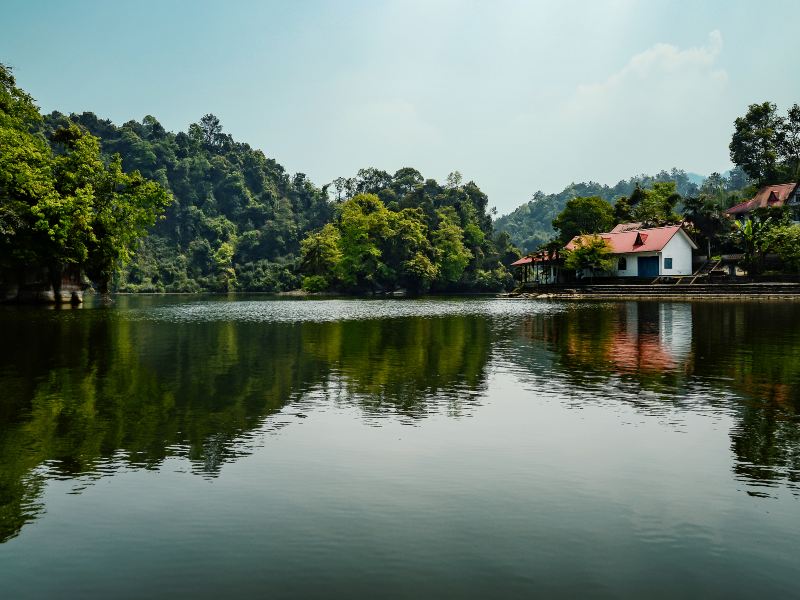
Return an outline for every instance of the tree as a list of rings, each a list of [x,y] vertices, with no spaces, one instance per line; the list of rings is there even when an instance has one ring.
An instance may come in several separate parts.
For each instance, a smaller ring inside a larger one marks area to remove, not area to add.
[[[579,271],[589,270],[591,278],[593,277],[596,270],[603,271],[610,271],[614,267],[613,250],[607,241],[598,235],[582,235],[575,242],[573,249],[565,251],[565,268],[572,270]]]
[[[590,197],[577,197],[568,201],[564,209],[553,221],[553,226],[560,231],[560,238],[563,243],[567,243],[577,235],[598,233],[608,231],[614,224],[614,210],[610,203],[597,196]]]
[[[634,220],[642,223],[646,226],[655,227],[680,221],[680,215],[675,213],[675,207],[682,197],[677,193],[675,182],[656,182],[651,189],[640,190],[643,197],[633,208],[632,213]]]
[[[0,237],[4,265],[27,268],[47,266],[54,281],[66,265],[73,264],[86,269],[104,292],[112,275],[131,255],[136,244],[171,200],[169,193],[156,182],[148,180],[137,172],[124,173],[118,156],[104,163],[100,150],[99,140],[80,127],[59,116],[60,126],[54,129],[50,137],[52,148],[43,136],[33,132],[41,127],[42,119],[31,98],[16,87],[11,71],[0,64]]]
[[[768,231],[766,235],[767,239],[765,246],[771,251],[776,253],[786,269],[796,273],[800,271],[800,225],[781,225],[775,227]]]
[[[439,222],[433,233],[432,237],[441,279],[446,285],[458,282],[473,255],[464,244],[463,231],[458,224],[456,211],[451,206],[437,210],[437,215]]]
[[[56,130],[52,136],[53,142],[63,147],[63,152],[54,158],[53,167],[57,189],[64,198],[84,198],[83,202],[73,202],[81,220],[80,224],[85,230],[73,230],[67,235],[64,244],[85,245],[86,251],[79,251],[89,276],[97,282],[102,293],[108,292],[110,280],[117,270],[128,262],[139,239],[144,236],[173,198],[161,185],[146,179],[137,171],[128,174],[123,171],[121,158],[117,155],[106,166],[101,159],[98,140],[75,125],[66,128]],[[63,214],[59,223],[69,222],[69,218]]]
[[[342,256],[340,246],[341,238],[338,230],[332,223],[327,223],[318,231],[310,233],[301,243],[301,269],[309,275],[320,277],[325,281],[326,287],[332,283]]]
[[[614,221],[617,223],[622,223],[631,222],[633,218],[631,212],[631,206],[629,198],[625,197],[621,197],[614,203]]]
[[[800,105],[795,104],[787,111],[787,116],[783,121],[779,130],[779,151],[789,178],[795,181],[800,177]]]
[[[729,146],[731,159],[734,164],[741,166],[748,176],[757,181],[761,185],[773,183],[778,179],[780,173],[779,164],[779,143],[781,131],[784,125],[783,121],[777,113],[777,108],[775,104],[768,102],[750,105],[744,117],[738,117],[734,124],[735,129]]]
[[[744,254],[742,263],[748,273],[759,274],[763,269],[765,256],[772,241],[770,232],[774,225],[772,217],[760,218],[757,214],[743,223],[736,221],[734,223],[735,237]]]
[[[380,244],[389,231],[389,212],[378,197],[372,194],[360,194],[341,204],[338,226],[340,233],[340,242],[341,258],[338,263],[337,276],[346,285],[354,289],[365,289],[374,290],[379,286],[381,277],[386,266],[383,260]]]
[[[386,281],[388,285],[400,284],[412,293],[419,293],[427,290],[439,274],[439,269],[431,259],[433,249],[428,237],[428,231],[423,211],[418,208],[407,208],[397,212],[390,212],[389,224],[390,232],[384,244],[384,254],[387,264],[391,266],[393,281]]]
[[[461,186],[462,180],[462,174],[458,171],[454,171],[447,175],[445,186],[450,189],[455,189]]]
[[[463,184],[457,175],[450,176],[448,185],[442,186],[432,179],[424,180],[417,170],[405,168],[388,178],[385,172],[372,168],[360,171],[354,180],[373,189],[376,194],[360,194],[342,203],[332,226],[338,235],[337,247],[341,253],[333,270],[337,275],[326,283],[320,269],[314,268],[314,250],[322,245],[317,233],[309,234],[302,244],[303,258],[300,267],[306,277],[303,284],[306,289],[322,289],[339,286],[350,291],[389,291],[401,287],[412,293],[426,292],[429,288],[498,290],[514,283],[506,267],[506,256],[520,256],[507,235],[495,237],[491,218],[487,211],[488,198],[473,181]]]
[[[212,114],[206,114],[201,118],[200,125],[200,129],[202,133],[202,141],[207,147],[212,148],[220,145],[222,136],[222,126],[219,118]]]
[[[684,199],[683,216],[706,241],[707,255],[710,259],[712,253],[712,244],[730,229],[730,219],[725,213],[725,207],[719,199],[724,192],[718,191],[717,195],[713,196],[705,193],[698,196]],[[704,184],[704,189],[712,190],[713,188]]]

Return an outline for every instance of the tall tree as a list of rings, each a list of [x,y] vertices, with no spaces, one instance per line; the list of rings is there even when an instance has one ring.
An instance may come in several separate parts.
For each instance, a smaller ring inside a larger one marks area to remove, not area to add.
[[[800,105],[795,104],[787,111],[787,116],[782,122],[779,133],[779,144],[780,152],[788,177],[796,181],[800,176]]]
[[[761,185],[772,183],[779,177],[779,149],[778,145],[783,122],[774,103],[766,102],[759,104],[752,104],[745,115],[736,119],[734,125],[735,129],[729,146],[731,159],[733,163],[739,166],[753,179]]]
[[[598,233],[608,231],[614,224],[614,210],[610,203],[598,196],[572,198],[568,201],[564,209],[553,221],[553,225],[560,233],[561,242],[566,243],[577,235]]]
[[[119,157],[114,157],[107,165],[102,159],[98,139],[68,121],[51,134],[52,149],[42,135],[33,132],[41,127],[42,119],[31,98],[16,87],[11,71],[0,64],[0,237],[0,247],[4,247],[5,266],[37,267],[47,266],[54,277],[65,265],[74,264],[84,267],[105,292],[112,275],[130,256],[139,240],[172,199],[158,183],[148,180],[137,172],[123,173]]]
[[[674,210],[681,197],[677,192],[675,182],[659,182],[654,184],[652,188],[647,190],[640,190],[643,197],[635,206],[632,211],[632,215],[635,221],[641,222],[646,226],[655,227],[680,221],[680,216]]]

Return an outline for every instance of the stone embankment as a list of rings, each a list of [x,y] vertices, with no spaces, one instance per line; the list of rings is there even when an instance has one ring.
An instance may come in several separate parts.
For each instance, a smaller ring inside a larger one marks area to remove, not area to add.
[[[765,299],[800,299],[800,283],[717,283],[715,284],[637,284],[613,285],[604,284],[584,285],[557,285],[518,290],[501,296],[509,298],[545,299],[549,298],[604,299],[677,299],[696,298],[735,299],[742,298]]]

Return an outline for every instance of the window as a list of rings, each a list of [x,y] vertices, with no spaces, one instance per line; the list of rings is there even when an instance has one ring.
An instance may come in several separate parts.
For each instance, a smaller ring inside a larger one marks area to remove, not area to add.
[[[670,256],[670,258],[664,258],[664,268],[665,270],[670,269],[672,269],[673,264],[673,260]]]
[[[622,256],[618,258],[618,265],[617,270],[622,271],[627,270],[627,261],[626,257]]]

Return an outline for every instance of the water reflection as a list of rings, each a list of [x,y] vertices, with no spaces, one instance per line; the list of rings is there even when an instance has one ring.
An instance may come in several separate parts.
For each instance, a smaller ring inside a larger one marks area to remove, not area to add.
[[[735,424],[730,434],[734,473],[758,495],[756,487],[785,486],[797,491],[800,468],[800,355],[799,306],[792,304],[687,303],[543,304],[498,301],[368,304],[359,319],[359,304],[242,303],[241,319],[235,303],[142,306],[68,311],[3,310],[0,314],[4,343],[0,348],[0,541],[8,540],[42,511],[40,496],[48,478],[67,478],[79,487],[99,476],[127,468],[155,469],[169,456],[187,457],[196,473],[213,478],[226,462],[253,451],[271,431],[301,423],[305,414],[325,406],[355,407],[371,423],[390,417],[412,425],[431,414],[480,417],[480,403],[503,403],[503,390],[491,388],[492,369],[509,370],[532,390],[545,390],[567,406],[630,404],[640,411],[666,416],[669,424],[699,413],[731,415]]]
[[[680,303],[630,302],[626,303],[577,305],[563,312],[550,315],[529,315],[521,321],[516,335],[523,343],[511,346],[509,354],[521,377],[535,374],[534,385],[560,386],[565,395],[577,395],[578,403],[625,402],[646,413],[679,419],[695,413],[730,414],[736,421],[731,433],[735,472],[748,485],[768,487],[785,483],[797,493],[800,474],[800,328],[796,327],[800,306],[792,303]],[[549,350],[552,357],[540,355],[542,345]]]
[[[292,424],[316,403],[354,404],[370,419],[392,416],[412,421],[440,411],[452,416],[467,414],[485,386],[490,344],[489,322],[476,316],[358,321],[241,323],[228,321],[170,324],[128,319],[118,311],[96,311],[87,319],[50,319],[29,311],[24,319],[6,318],[2,324],[10,342],[0,350],[0,382],[4,391],[0,420],[0,524],[0,540],[12,537],[41,510],[37,499],[46,478],[79,478],[80,482],[127,467],[156,469],[168,456],[186,456],[200,475],[214,476],[225,462],[250,452],[266,432]],[[290,403],[294,411],[282,411]]]

